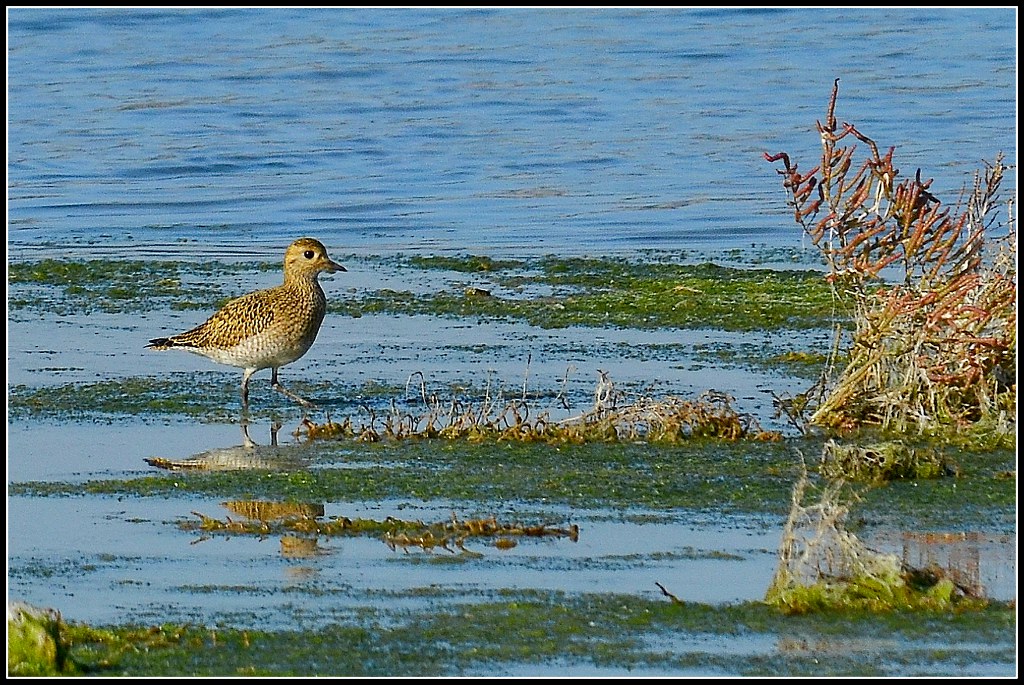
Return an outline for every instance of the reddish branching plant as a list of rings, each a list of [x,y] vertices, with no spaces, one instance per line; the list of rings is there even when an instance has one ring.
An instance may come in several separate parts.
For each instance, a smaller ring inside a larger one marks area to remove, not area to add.
[[[923,180],[919,169],[913,178],[903,178],[894,164],[894,147],[882,154],[874,141],[848,122],[839,127],[835,114],[839,80],[835,80],[824,123],[816,122],[822,145],[821,163],[804,175],[785,152],[764,156],[768,162],[783,162],[779,173],[796,221],[825,258],[835,296],[852,303],[854,316],[847,366],[836,378],[824,379],[818,401],[807,404],[808,423],[840,431],[871,424],[902,431],[915,426],[924,433],[946,425],[957,427],[992,418],[1006,429],[1014,421],[1016,405],[1016,239],[1011,200],[1004,223],[998,220],[1000,185],[1006,168],[1001,154],[974,177],[973,188],[951,209],[930,191],[932,180]],[[858,142],[868,149],[863,161],[857,161]]]

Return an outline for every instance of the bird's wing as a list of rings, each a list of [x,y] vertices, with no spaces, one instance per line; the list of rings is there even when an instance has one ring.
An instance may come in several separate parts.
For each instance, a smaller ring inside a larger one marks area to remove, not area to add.
[[[257,291],[242,296],[228,302],[204,323],[189,331],[172,337],[173,342],[179,346],[211,348],[230,348],[248,338],[263,332],[273,325],[275,317],[275,308],[271,303],[273,299],[267,296],[270,291]]]

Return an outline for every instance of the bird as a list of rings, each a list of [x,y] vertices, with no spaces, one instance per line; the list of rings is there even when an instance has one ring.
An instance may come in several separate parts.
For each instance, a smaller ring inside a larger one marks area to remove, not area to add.
[[[229,301],[206,321],[195,328],[179,334],[151,339],[145,347],[156,350],[181,349],[203,356],[219,363],[242,368],[241,397],[243,413],[248,413],[249,380],[255,372],[268,368],[272,369],[271,383],[273,388],[306,408],[315,408],[315,404],[290,391],[279,382],[278,372],[281,367],[299,359],[309,350],[316,338],[326,313],[327,299],[317,277],[322,273],[346,272],[346,268],[330,259],[325,246],[316,239],[305,237],[294,241],[286,250],[283,263],[284,275],[282,284],[272,288],[251,292]]]

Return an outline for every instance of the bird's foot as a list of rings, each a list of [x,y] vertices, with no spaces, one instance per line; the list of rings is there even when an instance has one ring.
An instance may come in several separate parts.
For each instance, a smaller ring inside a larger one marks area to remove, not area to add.
[[[316,409],[319,407],[314,403],[290,391],[279,383],[272,383],[272,387],[307,409]]]

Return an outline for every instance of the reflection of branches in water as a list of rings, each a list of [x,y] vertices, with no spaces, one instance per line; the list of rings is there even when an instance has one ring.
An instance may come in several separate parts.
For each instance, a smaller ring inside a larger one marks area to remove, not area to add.
[[[469,538],[491,538],[498,549],[506,549],[516,546],[512,538],[565,538],[575,542],[579,539],[580,526],[555,527],[542,524],[533,525],[511,522],[499,522],[496,517],[473,519],[460,519],[453,513],[450,520],[427,524],[421,521],[409,521],[388,517],[382,521],[361,518],[333,517],[329,520],[320,520],[324,511],[321,505],[291,505],[265,502],[260,504],[258,517],[249,516],[254,503],[245,503],[243,516],[250,520],[219,519],[194,512],[199,521],[189,520],[178,525],[184,530],[201,532],[206,540],[211,534],[250,535],[265,536],[269,535],[346,536],[377,535],[393,550],[417,547],[429,552],[437,547],[453,552],[459,550],[467,552],[463,543]]]
[[[900,535],[903,562],[905,566],[911,566],[911,559],[915,562],[912,566],[933,573],[942,573],[948,575],[965,594],[975,597],[984,597],[987,591],[981,577],[981,548],[986,542],[985,536],[978,532],[922,532],[902,531]],[[1014,547],[1007,544],[1006,548],[1012,556]]]
[[[384,542],[393,549],[401,548],[407,551],[411,547],[418,547],[430,552],[436,545],[454,554],[455,548],[466,553],[464,542],[471,537],[495,538],[494,546],[500,549],[506,549],[516,546],[510,537],[563,537],[575,542],[579,539],[579,527],[575,523],[566,528],[555,528],[543,525],[526,526],[518,523],[499,523],[496,517],[477,519],[459,520],[453,512],[450,522],[435,524],[417,531],[387,531],[384,535]]]
[[[779,440],[779,433],[762,430],[753,416],[738,413],[732,406],[733,397],[710,389],[694,400],[671,397],[660,399],[641,394],[633,399],[615,387],[608,373],[600,371],[592,408],[577,415],[556,421],[552,419],[548,410],[536,407],[526,397],[525,389],[522,397],[506,401],[499,385],[493,388],[490,374],[481,401],[475,403],[456,397],[443,401],[435,394],[428,394],[423,374],[418,372],[410,377],[406,390],[407,399],[413,378],[418,375],[423,410],[417,414],[400,408],[392,400],[389,411],[380,413],[372,407],[363,406],[370,420],[357,426],[349,416],[340,423],[317,424],[305,417],[301,426],[308,439],[347,437],[370,442],[388,439],[428,438],[564,443],[606,442],[620,440],[670,443],[692,438]],[[558,395],[565,407],[564,394]]]
[[[310,537],[290,535],[283,535],[280,540],[280,548],[281,556],[288,559],[304,559],[316,557],[326,553],[319,545],[318,540],[314,537]]]
[[[831,440],[825,444],[818,473],[827,478],[839,478],[877,484],[899,479],[909,480],[935,478],[958,475],[959,467],[936,448],[908,446],[901,441],[888,441],[862,445],[843,445]]]
[[[295,519],[314,519],[325,516],[325,509],[324,504],[288,502],[276,502],[245,500],[223,502],[223,506],[229,510],[250,520],[268,522]]]
[[[238,500],[221,503],[226,509],[243,517],[245,521],[235,520],[228,516],[222,524],[216,519],[194,512],[203,521],[198,529],[205,534],[191,544],[211,539],[208,533],[223,532],[245,533],[263,536],[271,534],[276,526],[286,525],[290,522],[314,520],[325,515],[324,504],[308,503]],[[311,551],[317,549],[316,537],[297,535],[283,535],[281,541],[282,556],[302,556],[301,550]],[[186,525],[181,526],[187,529],[193,529]]]

